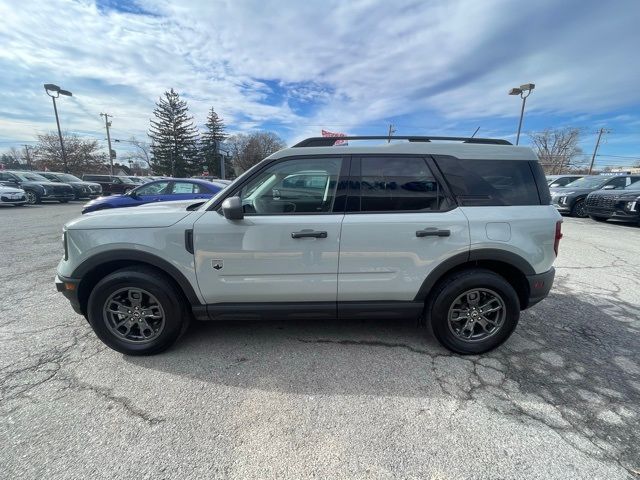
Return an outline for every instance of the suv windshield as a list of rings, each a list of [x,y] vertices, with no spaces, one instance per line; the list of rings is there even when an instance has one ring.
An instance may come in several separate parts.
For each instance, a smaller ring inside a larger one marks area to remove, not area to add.
[[[640,181],[637,181],[626,187],[625,188],[624,190],[640,190]]]
[[[122,176],[118,177],[115,177],[119,179],[124,183],[129,184],[136,184],[130,178]]]
[[[593,176],[589,177],[584,177],[580,179],[574,181],[566,185],[565,188],[597,188],[603,185],[612,178],[610,177]]]
[[[14,172],[12,173],[23,181],[29,181],[48,182],[50,181],[46,178],[40,175],[30,172]]]

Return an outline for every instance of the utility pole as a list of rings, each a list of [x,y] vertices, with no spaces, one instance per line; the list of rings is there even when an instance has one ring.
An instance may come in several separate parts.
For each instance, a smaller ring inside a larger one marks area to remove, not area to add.
[[[388,143],[390,143],[392,134],[396,132],[396,130],[393,125],[394,124],[389,124],[388,135]]]
[[[604,128],[600,128],[597,140],[592,157],[589,169],[588,174],[591,175],[598,149],[600,144],[601,138],[604,133],[610,133],[610,130],[606,129],[603,127]]]
[[[24,144],[23,146],[25,150],[25,156],[27,164],[27,168],[30,170],[32,170],[31,164],[30,149],[30,148],[34,148],[32,146]]]
[[[113,159],[111,142],[110,133],[109,127],[111,126],[112,122],[108,121],[108,118],[113,116],[106,113],[100,113],[100,116],[104,116],[105,121],[105,125],[107,136],[109,153],[110,167],[110,175],[113,175]]]

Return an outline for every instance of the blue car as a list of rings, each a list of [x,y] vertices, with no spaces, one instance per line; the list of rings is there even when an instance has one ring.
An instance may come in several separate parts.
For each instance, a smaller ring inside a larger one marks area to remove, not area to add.
[[[126,194],[100,197],[87,203],[82,210],[82,214],[104,209],[113,208],[130,207],[155,202],[161,202],[181,200],[201,199],[206,200],[210,198],[227,186],[225,184],[195,179],[165,179],[150,182],[135,188]]]

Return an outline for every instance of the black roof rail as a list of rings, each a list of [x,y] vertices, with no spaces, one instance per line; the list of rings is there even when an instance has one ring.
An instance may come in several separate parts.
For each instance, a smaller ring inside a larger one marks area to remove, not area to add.
[[[508,140],[484,138],[435,136],[341,136],[339,137],[310,137],[294,145],[293,148],[310,147],[316,147],[333,146],[336,141],[341,140],[407,140],[410,142],[416,142],[447,141],[457,141],[465,143],[480,144],[505,145],[513,145]]]

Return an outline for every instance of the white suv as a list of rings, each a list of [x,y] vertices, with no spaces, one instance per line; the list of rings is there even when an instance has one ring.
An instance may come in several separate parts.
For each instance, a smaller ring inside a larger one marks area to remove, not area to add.
[[[409,318],[430,320],[435,335],[446,348],[462,354],[484,353],[508,339],[518,321],[520,312],[543,299],[551,289],[561,229],[561,217],[551,204],[546,180],[534,153],[528,148],[514,146],[503,140],[448,137],[391,137],[348,137],[351,146],[334,146],[335,138],[310,138],[263,160],[206,203],[182,202],[96,212],[71,221],[63,229],[64,256],[57,269],[56,286],[87,319],[104,344],[126,354],[153,354],[168,348],[185,329],[191,317],[201,320],[264,318]],[[383,144],[371,145],[371,140],[384,140]]]

